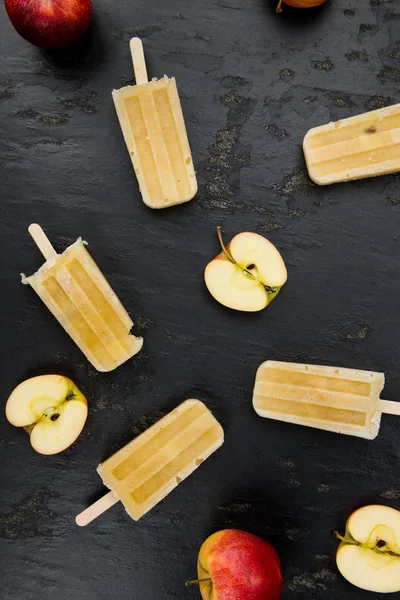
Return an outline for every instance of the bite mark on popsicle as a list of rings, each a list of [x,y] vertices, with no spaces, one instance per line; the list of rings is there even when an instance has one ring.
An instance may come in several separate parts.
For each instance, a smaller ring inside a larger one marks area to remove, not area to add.
[[[130,334],[133,323],[128,314],[96,264],[85,248],[86,242],[79,239],[59,256],[38,224],[34,224],[29,227],[29,231],[46,259],[46,263],[33,275],[27,278],[23,276],[22,283],[30,284],[55,317],[97,370],[102,371],[111,371],[136,354],[143,346],[143,339]]]

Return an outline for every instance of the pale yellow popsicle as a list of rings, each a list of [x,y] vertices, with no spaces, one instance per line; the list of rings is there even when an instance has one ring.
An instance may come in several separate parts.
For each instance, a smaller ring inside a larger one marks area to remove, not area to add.
[[[47,260],[41,268],[32,276],[22,278],[22,282],[31,286],[91,363],[99,371],[111,371],[137,353],[142,348],[143,340],[130,334],[133,323],[125,309],[85,247],[86,242],[79,239],[58,256],[38,224],[31,225],[29,230]]]
[[[138,520],[166,496],[216,450],[224,443],[224,433],[222,427],[203,403],[195,399],[188,399],[97,467],[104,484],[112,491],[75,518],[78,525],[86,525],[119,500],[121,500],[127,512],[134,520]]]
[[[380,393],[384,386],[385,378],[383,373],[337,367],[310,365],[273,361],[266,361],[258,368],[253,395],[253,405],[256,412],[263,417],[360,437],[367,439],[373,439],[378,435],[382,413],[400,414],[400,403],[380,400]]]
[[[393,173],[400,171],[400,103],[311,129],[306,135],[303,142],[303,148],[309,175],[313,181],[319,185],[325,185],[333,183]]]
[[[112,94],[123,134],[134,168],[145,204],[154,209],[159,209],[186,202],[192,199],[197,191],[197,183],[183,115],[175,80],[166,76],[159,80],[148,81],[141,40],[134,38],[130,41],[137,85],[114,90]]]

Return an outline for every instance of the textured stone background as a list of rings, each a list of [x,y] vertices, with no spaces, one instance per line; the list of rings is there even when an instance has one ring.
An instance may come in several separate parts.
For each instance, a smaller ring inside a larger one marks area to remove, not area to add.
[[[323,188],[314,187],[306,175],[301,148],[302,137],[310,127],[399,101],[400,63],[398,0],[332,0],[318,11],[274,13],[274,3],[261,0],[134,0],[95,0],[95,19],[89,33],[75,48],[55,55],[40,51],[17,36],[0,6],[1,224],[1,374],[3,405],[14,386],[29,376],[51,372],[69,375],[87,395],[90,405],[88,424],[78,442],[64,454],[48,458],[35,454],[24,434],[1,419],[0,596],[2,600],[155,600],[199,598],[198,589],[185,589],[183,581],[194,576],[199,545],[211,532],[224,527],[241,527],[271,540],[281,555],[285,577],[284,599],[379,598],[348,585],[335,570],[333,529],[343,527],[346,516],[356,507],[374,501],[400,508],[398,419],[385,416],[378,439],[372,442],[259,419],[250,405],[256,367],[268,357],[378,370],[387,373],[386,398],[400,400],[399,349],[399,177],[391,176]],[[142,521],[134,524],[118,505],[87,529],[75,527],[74,516],[104,491],[94,466],[190,395],[203,399],[225,426],[226,445]],[[31,290],[20,285],[19,272],[32,273],[42,262],[26,230],[32,221],[40,222],[60,251],[80,235],[89,241],[91,252],[135,320],[135,333],[145,335],[145,349],[133,360],[107,376],[94,371]],[[133,80],[127,41],[135,34],[143,37],[151,76],[176,75],[200,184],[199,196],[188,205],[153,213],[142,204],[109,92]],[[289,282],[268,310],[255,314],[238,314],[215,303],[203,285],[203,266],[219,251],[214,227],[221,223],[227,240],[243,229],[265,233],[281,250],[289,270]]]

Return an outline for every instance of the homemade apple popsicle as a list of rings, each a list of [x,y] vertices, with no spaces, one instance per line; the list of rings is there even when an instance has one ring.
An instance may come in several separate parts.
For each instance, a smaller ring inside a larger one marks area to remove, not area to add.
[[[36,273],[29,277],[22,276],[22,283],[31,285],[34,290],[95,368],[99,371],[111,371],[137,353],[143,345],[143,339],[130,334],[133,323],[123,306],[85,247],[86,243],[79,238],[59,256],[38,224],[32,224],[29,228],[30,233],[44,256],[46,261]]]
[[[378,435],[382,413],[400,415],[400,403],[382,400],[379,397],[384,385],[385,377],[383,373],[360,370],[274,361],[266,361],[260,365],[257,371],[253,397],[253,405],[256,412],[262,417],[299,424],[329,431],[361,437],[372,440]]]
[[[308,172],[312,180],[319,185],[325,185],[333,183],[393,173],[400,171],[400,103],[314,128],[308,131],[303,142],[303,146]]]
[[[98,466],[97,470],[104,483],[111,491],[76,517],[77,524],[81,526],[86,525],[120,500],[131,518],[138,520],[173,490],[181,481],[187,477],[206,459],[224,443],[224,433],[222,427],[203,403],[195,399],[188,399],[140,435],[134,439],[104,462]]]
[[[144,203],[151,208],[160,209],[190,201],[197,193],[197,183],[194,169],[181,106],[175,80],[166,76],[159,80],[148,81],[142,43],[139,38],[134,38],[129,42],[135,71],[136,85],[114,90],[112,94],[121,127],[139,184]]]

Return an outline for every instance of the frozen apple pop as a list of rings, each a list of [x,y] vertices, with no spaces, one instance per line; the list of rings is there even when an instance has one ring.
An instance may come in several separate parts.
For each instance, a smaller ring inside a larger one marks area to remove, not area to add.
[[[97,470],[104,483],[111,491],[76,517],[76,523],[81,526],[86,525],[120,500],[131,518],[138,520],[171,492],[181,481],[187,477],[206,459],[224,443],[224,433],[222,427],[203,403],[195,399],[188,399],[118,451],[103,463],[98,466]]]
[[[113,97],[120,124],[139,184],[144,203],[151,208],[160,209],[190,201],[197,193],[197,183],[183,115],[175,79],[166,77],[148,82],[142,43],[139,38],[132,38],[130,45],[136,81],[136,86],[128,86],[112,92]]]
[[[400,415],[400,402],[380,400],[380,393],[384,386],[385,378],[384,373],[344,368],[273,361],[266,361],[260,365],[257,372],[253,397],[253,405],[256,412],[263,417],[360,437],[371,440],[378,435],[382,413]]]
[[[35,291],[94,367],[99,371],[111,371],[137,353],[142,347],[143,339],[130,334],[133,323],[125,309],[85,247],[86,243],[80,238],[61,254],[57,253],[39,225],[33,223],[29,228],[30,233],[46,260],[40,269],[30,277],[22,276],[22,283],[31,285]]]
[[[312,180],[319,185],[325,185],[333,183],[393,173],[400,171],[400,103],[311,129],[306,135],[303,142],[303,146],[308,172]]]

